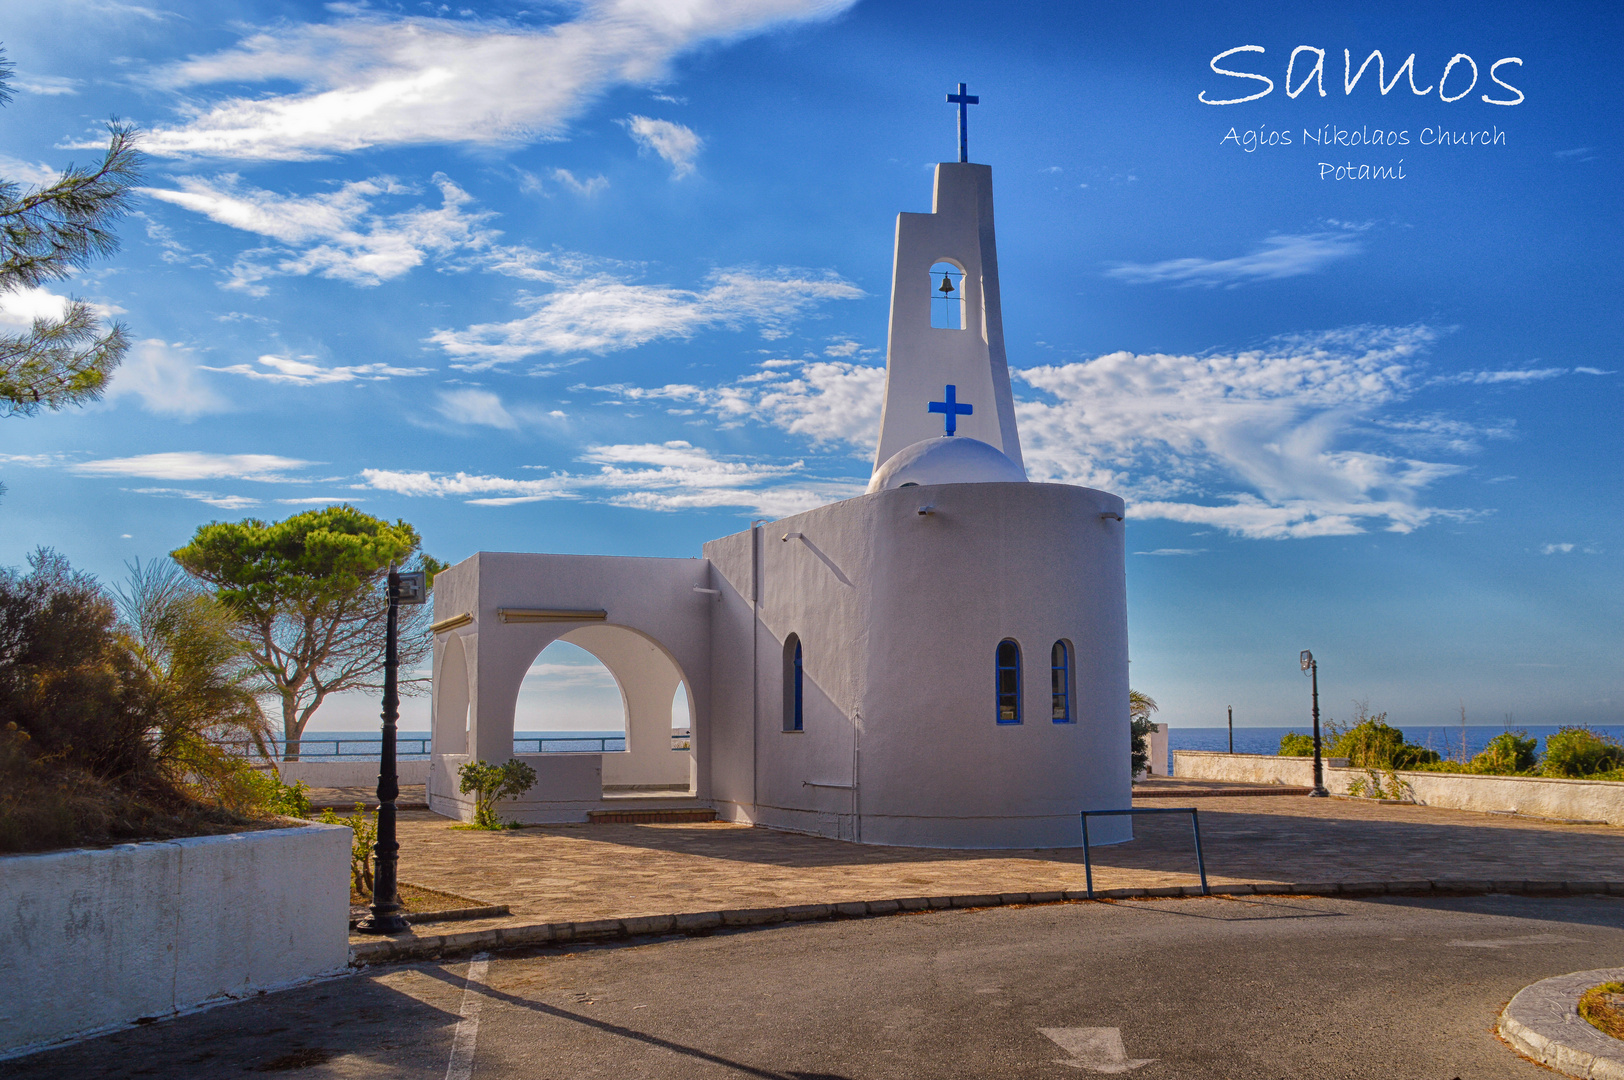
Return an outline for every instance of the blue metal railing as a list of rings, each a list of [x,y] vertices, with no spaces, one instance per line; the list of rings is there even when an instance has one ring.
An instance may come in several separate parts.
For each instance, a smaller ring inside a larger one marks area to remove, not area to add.
[[[514,754],[568,753],[600,753],[623,752],[627,749],[625,736],[585,737],[560,736],[515,738],[512,746]],[[381,737],[361,738],[331,738],[307,737],[298,741],[298,759],[308,761],[324,761],[358,759],[378,760],[381,749]],[[428,737],[397,737],[397,759],[402,760],[423,760],[430,756],[432,740]],[[284,740],[268,739],[264,745],[275,759],[283,759],[287,753]],[[255,744],[246,740],[229,740],[219,743],[245,754],[255,749]],[[673,735],[671,749],[686,750],[692,745],[690,735]]]
[[[1147,814],[1189,813],[1191,821],[1200,880],[1203,895],[1211,895],[1205,871],[1196,807],[1180,808],[1138,808],[1119,810],[1081,811],[1082,834],[1085,863],[1085,876],[1088,899],[1094,899],[1088,825],[1088,819],[1092,816],[1127,816]]]

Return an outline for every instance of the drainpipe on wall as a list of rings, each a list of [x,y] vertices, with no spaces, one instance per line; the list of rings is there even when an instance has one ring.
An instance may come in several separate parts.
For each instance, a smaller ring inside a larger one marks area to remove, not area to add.
[[[751,583],[752,683],[752,781],[751,806],[752,814],[758,815],[759,737],[759,606],[761,595],[761,579],[764,557],[761,546],[761,526],[769,519],[755,519],[750,523],[752,551]]]

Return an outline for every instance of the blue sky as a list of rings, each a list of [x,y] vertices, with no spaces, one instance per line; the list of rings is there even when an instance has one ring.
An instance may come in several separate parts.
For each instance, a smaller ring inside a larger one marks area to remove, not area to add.
[[[882,381],[894,213],[929,209],[931,165],[955,157],[953,84],[971,85],[970,159],[994,166],[1006,332],[1027,466],[1034,478],[1103,487],[1127,498],[1132,678],[1175,724],[1293,724],[1307,709],[1297,650],[1314,649],[1330,714],[1361,697],[1402,723],[1529,723],[1624,720],[1620,649],[1620,272],[1618,11],[1605,5],[1365,5],[1356,13],[1303,5],[978,5],[828,0],[406,5],[62,1],[8,9],[0,36],[18,70],[16,100],[0,116],[0,175],[30,181],[94,155],[101,124],[115,114],[144,128],[152,165],[120,255],[49,291],[0,297],[7,328],[73,293],[116,311],[138,340],[103,404],[0,425],[0,558],[12,564],[43,543],[110,580],[129,558],[161,556],[207,520],[279,516],[336,499],[416,524],[434,555],[454,561],[480,549],[691,556],[707,538],[860,491],[868,476]],[[371,705],[335,707],[318,725],[352,727]],[[1438,145],[1438,133],[1489,132],[1487,145]]]

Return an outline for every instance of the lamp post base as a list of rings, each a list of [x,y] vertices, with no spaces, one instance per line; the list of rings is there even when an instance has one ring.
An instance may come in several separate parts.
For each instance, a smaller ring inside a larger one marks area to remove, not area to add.
[[[409,932],[410,925],[405,918],[396,911],[384,913],[374,912],[356,926],[357,932],[371,934],[395,934]]]
[[[1310,792],[1308,797],[1315,798],[1328,798],[1329,794],[1328,790],[1322,787],[1316,787]]]

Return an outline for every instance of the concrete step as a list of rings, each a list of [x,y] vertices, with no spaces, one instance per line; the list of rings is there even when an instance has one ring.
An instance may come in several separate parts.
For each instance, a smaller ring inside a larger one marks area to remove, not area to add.
[[[712,822],[717,819],[716,810],[708,807],[660,809],[621,809],[588,811],[588,823],[599,824]]]

